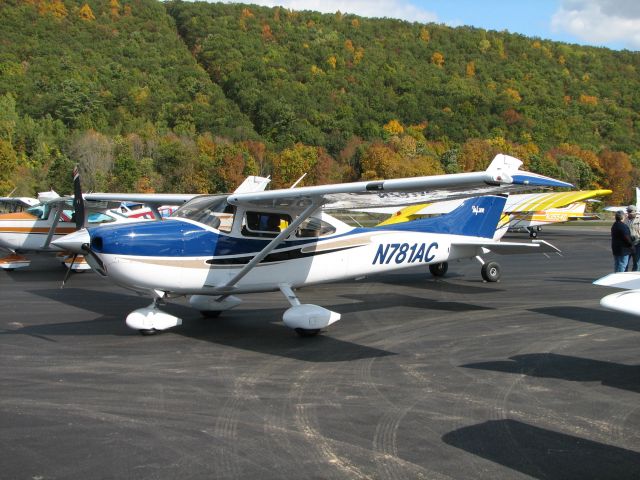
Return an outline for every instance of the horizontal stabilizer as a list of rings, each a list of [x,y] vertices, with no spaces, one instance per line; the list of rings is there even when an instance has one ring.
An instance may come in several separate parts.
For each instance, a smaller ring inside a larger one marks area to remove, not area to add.
[[[534,253],[560,253],[559,249],[553,245],[543,240],[534,240],[530,242],[497,242],[493,244],[484,245],[484,247],[497,254],[504,255]]]

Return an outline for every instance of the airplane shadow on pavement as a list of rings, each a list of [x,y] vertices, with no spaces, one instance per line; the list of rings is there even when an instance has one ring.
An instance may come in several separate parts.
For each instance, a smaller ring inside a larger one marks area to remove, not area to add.
[[[543,314],[571,320],[603,326],[633,331],[640,332],[640,318],[627,314],[600,309],[569,306],[553,306],[551,307],[544,307],[531,309],[530,311]]]
[[[341,304],[336,304],[326,308],[334,309],[342,314],[398,307],[408,307],[427,310],[435,310],[457,312],[484,310],[490,310],[489,307],[480,306],[462,302],[455,302],[426,298],[420,296],[389,293],[379,293],[360,294],[344,294],[340,297],[357,300],[357,303]]]
[[[283,308],[240,309],[226,312],[218,319],[203,319],[196,310],[173,302],[163,306],[163,310],[184,320],[182,325],[172,328],[169,332],[182,336],[257,352],[312,362],[336,362],[388,356],[396,353],[323,335],[309,338],[300,338],[290,329],[282,324],[281,317],[288,304],[283,300]],[[35,290],[31,293],[69,305],[78,309],[93,312],[102,316],[96,319],[29,325],[3,331],[0,335],[24,334],[50,341],[57,336],[98,335],[130,336],[139,334],[128,328],[125,323],[126,315],[134,309],[149,305],[150,299],[125,293],[115,293],[74,288],[64,289],[64,298],[59,289]]]
[[[640,393],[640,365],[628,365],[549,353],[537,353],[512,356],[507,360],[475,363],[463,365],[461,367],[525,375],[533,377],[552,378],[578,382],[600,382],[602,385]]]
[[[614,479],[618,480],[636,478],[640,468],[640,453],[578,437],[537,427],[511,419],[489,421],[479,424],[461,428],[445,434],[442,439],[445,443],[537,479],[553,480]]]

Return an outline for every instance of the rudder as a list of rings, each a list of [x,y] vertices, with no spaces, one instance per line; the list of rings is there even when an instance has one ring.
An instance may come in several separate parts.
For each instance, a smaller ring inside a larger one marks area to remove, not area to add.
[[[447,214],[432,218],[416,220],[383,228],[391,230],[412,231],[435,233],[493,238],[505,204],[507,197],[502,195],[492,195],[490,196],[473,197],[464,201],[458,208]]]

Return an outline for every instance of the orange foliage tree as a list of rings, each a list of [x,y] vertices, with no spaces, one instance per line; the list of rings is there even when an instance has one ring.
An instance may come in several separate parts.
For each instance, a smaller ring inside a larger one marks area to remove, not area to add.
[[[293,146],[284,150],[272,158],[272,180],[274,188],[285,188],[290,186],[304,174],[306,175],[301,184],[312,185],[326,183],[334,180],[336,167],[334,160],[326,152],[323,148],[303,145],[304,144],[298,143]]]
[[[608,150],[604,150],[598,155],[600,164],[607,174],[604,180],[604,187],[611,189],[613,192],[610,198],[611,204],[618,204],[623,202],[632,198],[633,194],[632,182],[633,182],[632,172],[633,168],[629,157],[626,153]]]
[[[445,59],[443,54],[439,52],[435,52],[432,56],[431,58],[431,62],[435,65],[441,68],[444,65]]]

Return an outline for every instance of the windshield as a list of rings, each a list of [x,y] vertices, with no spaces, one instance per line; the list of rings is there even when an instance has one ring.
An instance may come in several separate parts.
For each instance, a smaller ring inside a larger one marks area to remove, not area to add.
[[[228,204],[226,200],[227,196],[204,196],[197,197],[188,202],[173,213],[170,217],[176,217],[185,218],[207,225],[225,232],[230,232],[232,227],[234,212],[234,207]]]
[[[41,220],[45,220],[49,217],[50,207],[48,204],[39,204],[27,209],[27,213],[31,214]]]

